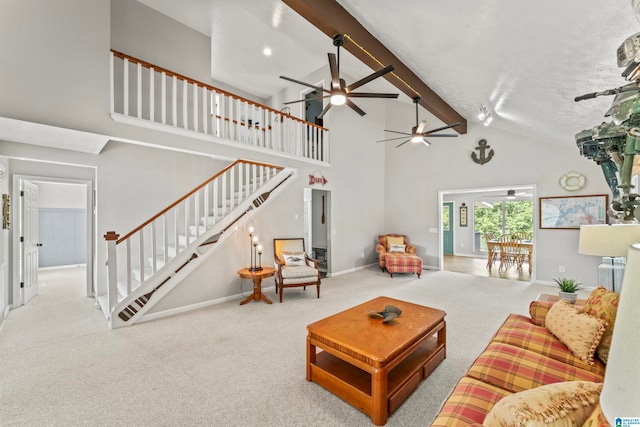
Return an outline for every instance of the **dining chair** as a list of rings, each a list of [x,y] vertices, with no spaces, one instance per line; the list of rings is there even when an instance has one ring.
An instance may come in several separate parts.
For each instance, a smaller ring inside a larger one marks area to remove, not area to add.
[[[499,236],[498,241],[500,248],[500,262],[499,271],[502,271],[503,267],[505,270],[513,265],[517,267],[518,271],[522,272],[522,264],[524,260],[524,254],[521,247],[521,240],[512,238],[510,234]]]
[[[517,232],[511,233],[511,235],[512,239],[523,240],[531,240],[531,234],[527,232],[521,231],[522,232]]]
[[[485,241],[487,245],[488,256],[487,267],[490,271],[495,263],[496,263],[499,257],[500,251],[500,246],[495,243],[495,238],[493,233],[489,232],[485,232],[484,235]]]

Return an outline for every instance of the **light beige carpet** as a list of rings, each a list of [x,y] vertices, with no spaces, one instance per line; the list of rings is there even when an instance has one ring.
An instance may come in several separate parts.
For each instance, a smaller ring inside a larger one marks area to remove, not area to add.
[[[0,424],[4,426],[81,426],[90,425],[183,426],[371,426],[369,418],[319,386],[305,381],[305,353],[306,325],[334,313],[381,295],[439,308],[447,312],[447,358],[389,419],[387,426],[408,426],[429,425],[450,391],[510,311],[527,314],[529,301],[542,292],[555,292],[554,288],[507,280],[476,277],[459,273],[425,271],[421,278],[399,274],[391,278],[375,267],[323,280],[320,299],[315,298],[315,289],[285,291],[283,304],[278,303],[273,290],[266,293],[275,303],[252,302],[240,307],[241,299],[117,330],[108,330],[99,310],[94,308],[93,300],[83,297],[83,269],[49,272],[41,276],[46,284],[32,302],[11,312],[0,334]]]

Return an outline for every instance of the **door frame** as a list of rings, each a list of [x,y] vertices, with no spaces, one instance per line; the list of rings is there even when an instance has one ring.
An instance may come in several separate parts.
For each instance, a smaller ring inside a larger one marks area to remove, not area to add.
[[[537,188],[536,184],[522,184],[518,185],[507,185],[493,186],[458,189],[438,190],[437,206],[439,206],[438,211],[438,271],[444,271],[443,246],[443,228],[442,207],[445,195],[454,194],[470,194],[490,192],[502,190],[506,191],[510,189],[519,190],[526,189],[532,191],[532,201],[537,200]],[[538,212],[536,203],[534,201],[533,206],[533,235],[534,241],[537,241],[537,229],[535,225],[538,224]],[[537,258],[537,250],[539,245],[535,244],[532,259],[535,265]],[[531,278],[532,282],[536,282],[537,270],[534,266]],[[454,240],[454,248],[455,246],[455,238]]]
[[[445,206],[449,208],[449,224],[452,242],[451,243],[451,255],[455,255],[455,239],[454,202],[443,202],[441,205],[441,211],[440,215],[442,216]],[[440,247],[441,245],[443,256],[444,254],[444,238],[446,230],[444,230],[444,222],[442,217],[440,226],[442,229],[442,239],[440,242]]]
[[[331,217],[331,191],[327,189],[308,187],[304,187],[304,204],[309,203],[305,207],[305,209],[310,209],[304,213],[308,215],[308,221],[305,219],[304,228],[305,239],[309,236],[309,241],[305,243],[308,246],[310,255],[313,256],[312,250],[313,244],[313,224],[315,220],[321,220],[318,218],[313,216],[313,211],[312,207],[313,203],[313,191],[321,191],[325,193],[325,214],[327,251],[326,256],[327,268],[326,277],[331,277],[332,265],[331,258],[332,260]]]
[[[14,221],[10,230],[10,238],[9,236],[10,247],[9,251],[11,258],[10,262],[11,270],[9,274],[12,279],[12,283],[10,287],[9,303],[11,308],[19,308],[22,304],[20,297],[20,281],[19,277],[20,269],[20,237],[17,231],[20,228],[22,219],[19,209],[20,204],[15,202],[19,196],[20,190],[20,183],[23,181],[31,181],[74,184],[84,185],[86,190],[86,203],[87,225],[86,283],[85,295],[88,297],[95,297],[95,281],[94,272],[96,251],[94,247],[95,241],[95,219],[94,208],[95,202],[93,181],[88,180],[17,174],[11,174],[11,198],[14,202],[10,205],[12,210],[11,214]]]

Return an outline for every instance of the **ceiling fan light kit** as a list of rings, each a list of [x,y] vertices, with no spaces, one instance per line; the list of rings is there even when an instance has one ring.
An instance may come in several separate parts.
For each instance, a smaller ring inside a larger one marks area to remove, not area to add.
[[[328,89],[280,75],[280,78],[305,86],[312,88],[326,95],[321,95],[284,103],[285,105],[295,103],[329,98],[329,101],[317,118],[321,120],[324,116],[333,105],[347,105],[361,116],[367,114],[353,102],[350,98],[380,98],[393,99],[397,98],[400,94],[382,93],[374,93],[352,92],[356,89],[392,71],[394,67],[389,65],[347,86],[344,79],[340,78],[339,66],[340,62],[340,49],[344,44],[344,35],[340,34],[333,35],[333,44],[337,49],[337,54],[328,53],[328,59],[331,77],[331,89]]]
[[[426,138],[426,136],[435,137],[457,137],[457,134],[436,134],[435,132],[455,127],[460,125],[460,121],[453,124],[425,131],[426,120],[418,121],[418,105],[421,97],[416,97],[412,99],[415,105],[416,126],[412,127],[411,133],[402,132],[385,129],[385,132],[389,132],[404,135],[406,136],[376,141],[377,142],[383,142],[408,138],[395,147],[397,148],[409,142],[416,143],[421,143],[429,147],[431,144]]]

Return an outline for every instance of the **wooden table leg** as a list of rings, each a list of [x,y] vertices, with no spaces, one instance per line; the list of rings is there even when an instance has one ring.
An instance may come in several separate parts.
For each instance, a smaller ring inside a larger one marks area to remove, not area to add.
[[[253,294],[249,295],[245,300],[240,303],[241,306],[247,303],[252,300],[257,300],[255,301],[261,300],[269,304],[273,304],[261,291],[261,278],[254,278],[253,281],[254,286],[253,290]]]
[[[371,417],[373,424],[381,426],[387,423],[387,392],[388,382],[386,369],[374,369],[372,373],[372,388],[371,392],[372,404],[372,410]]]
[[[308,335],[307,339],[306,372],[306,377],[307,381],[311,381],[311,370],[312,364],[316,364],[316,345],[311,344],[311,340]]]

